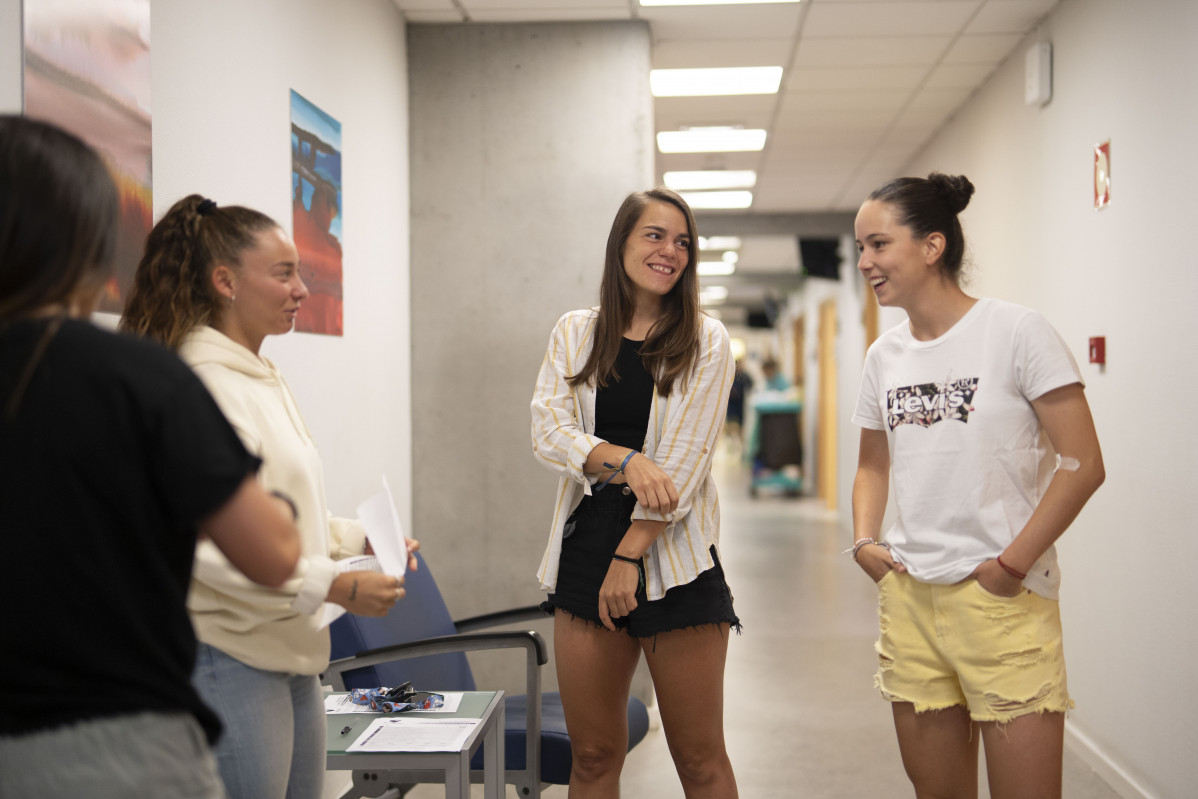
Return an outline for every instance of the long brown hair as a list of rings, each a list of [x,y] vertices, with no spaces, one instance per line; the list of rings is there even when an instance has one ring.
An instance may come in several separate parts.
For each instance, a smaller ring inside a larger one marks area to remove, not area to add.
[[[57,306],[60,312],[48,321],[7,398],[2,415],[6,424],[15,422],[23,396],[34,376],[42,358],[63,323],[71,303],[81,295],[99,291],[111,275],[117,239],[118,193],[107,168],[98,154],[78,138],[50,124],[15,115],[0,115],[0,332],[18,320]]]
[[[593,381],[597,387],[605,387],[611,379],[620,380],[615,365],[624,332],[631,323],[635,307],[635,287],[624,268],[623,253],[625,245],[646,207],[652,202],[668,203],[679,209],[685,218],[689,235],[687,265],[676,284],[662,300],[663,313],[650,330],[640,350],[640,355],[661,396],[669,396],[676,381],[689,373],[698,358],[702,314],[699,301],[697,228],[693,214],[683,198],[668,188],[658,187],[651,190],[629,194],[614,218],[607,242],[604,270],[601,282],[599,312],[592,349],[582,368],[567,379],[571,387]]]
[[[108,170],[98,154],[76,137],[50,124],[19,116],[5,115],[0,116],[0,323],[19,318],[48,305],[68,305],[78,290],[100,288],[111,275],[117,239],[116,223],[119,215],[118,195]]]
[[[221,299],[212,284],[211,273],[217,265],[239,266],[242,253],[256,244],[256,234],[279,227],[275,221],[261,212],[240,206],[221,207],[197,194],[192,194],[175,203],[151,231],[119,324],[121,330],[153,338],[176,350],[188,332],[198,326],[211,324],[217,315]]]

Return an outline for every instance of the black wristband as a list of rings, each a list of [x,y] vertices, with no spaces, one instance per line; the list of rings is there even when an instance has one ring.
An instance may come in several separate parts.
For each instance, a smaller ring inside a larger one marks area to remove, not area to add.
[[[642,590],[645,588],[646,578],[643,563],[641,559],[636,559],[625,556],[619,554],[613,553],[611,559],[631,564],[637,568],[638,574],[638,589]]]
[[[280,491],[276,490],[273,490],[269,492],[271,496],[275,497],[285,502],[289,507],[291,511],[293,521],[298,521],[298,509],[295,502],[287,495]]]

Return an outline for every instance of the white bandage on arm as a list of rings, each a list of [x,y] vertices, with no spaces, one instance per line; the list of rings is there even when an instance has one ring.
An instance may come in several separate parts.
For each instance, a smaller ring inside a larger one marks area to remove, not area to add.
[[[1069,471],[1075,472],[1079,470],[1081,465],[1078,459],[1066,456],[1064,457],[1058,453],[1056,456],[1056,465],[1054,469],[1054,474],[1063,469]]]

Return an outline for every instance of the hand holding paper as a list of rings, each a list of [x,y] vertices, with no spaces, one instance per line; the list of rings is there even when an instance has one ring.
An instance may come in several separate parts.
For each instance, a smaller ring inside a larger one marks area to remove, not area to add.
[[[357,509],[359,519],[364,526],[369,544],[385,573],[401,576],[405,573],[409,558],[409,546],[405,541],[391,492],[384,475],[382,490],[363,502]],[[417,549],[419,545],[413,540],[411,550]]]
[[[365,529],[370,554],[337,561],[338,575],[330,592],[330,601],[325,604],[321,622],[325,627],[348,610],[359,615],[381,616],[386,614],[398,599],[396,591],[402,596],[402,578],[409,564],[410,554],[419,548],[418,542],[404,538],[389,486],[384,476],[382,490],[365,501],[358,507],[358,516]]]

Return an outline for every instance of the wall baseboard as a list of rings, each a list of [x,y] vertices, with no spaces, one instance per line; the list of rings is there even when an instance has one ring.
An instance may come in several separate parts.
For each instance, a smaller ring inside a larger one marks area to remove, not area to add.
[[[1116,764],[1087,736],[1067,721],[1065,733],[1065,744],[1075,753],[1105,782],[1124,799],[1158,799],[1134,780],[1126,771]]]

